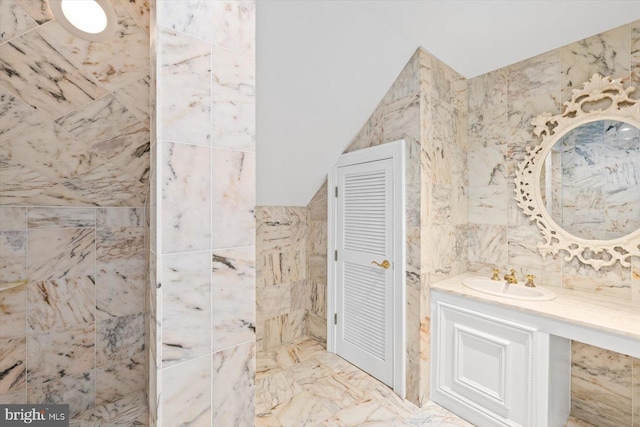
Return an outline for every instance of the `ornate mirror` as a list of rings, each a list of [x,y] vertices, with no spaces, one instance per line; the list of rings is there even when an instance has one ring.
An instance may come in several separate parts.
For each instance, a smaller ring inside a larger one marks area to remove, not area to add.
[[[579,89],[574,89],[572,99],[564,104],[564,111],[561,115],[542,114],[532,121],[535,135],[541,138],[540,144],[527,150],[526,158],[518,166],[516,173],[516,201],[532,221],[536,222],[546,240],[537,246],[543,257],[564,250],[566,262],[577,257],[582,263],[592,265],[596,270],[619,262],[629,268],[631,256],[640,256],[640,102],[629,98],[635,87],[624,88],[620,79],[613,79],[596,74]]]

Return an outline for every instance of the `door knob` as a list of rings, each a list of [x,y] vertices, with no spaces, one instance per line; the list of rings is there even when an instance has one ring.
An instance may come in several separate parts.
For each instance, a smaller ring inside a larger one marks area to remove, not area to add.
[[[389,261],[387,260],[385,260],[381,263],[379,263],[375,261],[372,261],[372,264],[374,264],[381,268],[386,269],[390,268],[391,265]]]

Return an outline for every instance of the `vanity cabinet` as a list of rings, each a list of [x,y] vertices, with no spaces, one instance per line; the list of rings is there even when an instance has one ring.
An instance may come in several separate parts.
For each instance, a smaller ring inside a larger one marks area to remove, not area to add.
[[[509,313],[505,310],[485,303],[442,293],[432,292],[432,400],[478,426],[564,427],[570,408],[570,341],[541,332],[535,325],[518,318],[518,312]]]

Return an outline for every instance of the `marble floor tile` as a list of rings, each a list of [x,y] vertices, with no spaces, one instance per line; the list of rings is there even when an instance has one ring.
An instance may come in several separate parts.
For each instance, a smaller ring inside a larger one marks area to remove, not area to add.
[[[395,414],[390,411],[384,406],[372,399],[367,399],[358,402],[351,406],[340,411],[332,417],[320,424],[320,426],[333,427],[355,426],[382,427],[391,425],[395,420]]]
[[[377,426],[381,427],[400,426],[440,426],[471,427],[471,425],[443,408],[431,402],[421,409],[395,395],[391,389],[336,355],[325,352],[324,345],[314,340],[305,339],[293,344],[284,345],[267,352],[257,353],[258,377],[256,384],[256,402],[257,416],[255,422],[256,427],[282,427],[315,426],[334,427]]]
[[[292,383],[283,372],[279,372],[272,375],[267,376],[260,379],[256,379],[256,412],[257,416],[270,413],[273,408],[289,400],[294,396],[293,385]]]

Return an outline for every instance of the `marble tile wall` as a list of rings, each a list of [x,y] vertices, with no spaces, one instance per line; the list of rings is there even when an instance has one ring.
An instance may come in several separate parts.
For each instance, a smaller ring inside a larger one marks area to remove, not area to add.
[[[148,180],[150,139],[149,132],[149,35],[143,17],[133,14],[129,1],[110,0],[118,19],[118,30],[112,39],[104,42],[90,42],[70,35],[52,16],[44,0],[8,0],[0,2],[0,55],[1,59],[0,86],[0,206],[62,206],[143,207]]]
[[[72,416],[144,391],[144,270],[144,208],[0,207],[0,250],[1,282],[29,280],[25,285],[0,293],[0,369],[4,374],[0,379],[0,401],[7,403],[69,403]]]
[[[267,351],[279,345],[292,342],[308,334],[307,318],[312,311],[311,302],[311,284],[307,279],[307,246],[309,230],[307,218],[307,209],[303,207],[261,207],[256,210],[256,248],[257,260],[256,283],[256,340],[259,351]]]
[[[149,281],[147,295],[149,338],[149,391],[150,423],[157,426],[192,425],[204,426],[219,425],[253,426],[256,335],[255,284],[256,279],[255,244],[255,5],[253,1],[185,1],[159,0],[150,11],[153,66],[151,76],[156,110],[151,114],[152,143],[151,153]]]
[[[0,402],[70,403],[73,417],[94,411],[118,418],[125,400],[138,400],[145,394],[144,313],[145,254],[144,207],[149,168],[149,35],[143,12],[149,8],[140,2],[136,12],[128,1],[110,0],[118,18],[118,30],[113,39],[98,44],[71,36],[55,21],[45,0],[9,0],[0,2],[0,161],[0,283],[26,279],[27,285],[0,294],[0,339],[4,341],[2,363],[11,374],[0,379]],[[139,422],[146,425],[146,416],[140,415]],[[146,414],[146,406],[142,405],[139,412]]]
[[[640,43],[640,22],[635,22],[588,38],[518,63],[469,80],[469,146],[467,156],[469,164],[469,240],[468,257],[470,270],[488,274],[493,266],[502,269],[514,268],[520,278],[531,272],[541,284],[640,301],[640,260],[632,259],[633,268],[623,268],[618,265],[596,271],[575,261],[567,262],[560,256],[543,259],[535,248],[541,237],[536,226],[529,223],[516,204],[513,195],[516,164],[524,158],[525,148],[537,144],[530,125],[531,119],[543,112],[560,114],[562,102],[570,98],[572,87],[579,86],[595,72],[639,85],[640,58],[638,54]],[[577,343],[573,343],[572,411],[575,416],[595,425],[632,426],[638,425],[638,400],[632,401],[631,394],[638,394],[637,361],[622,355]]]

